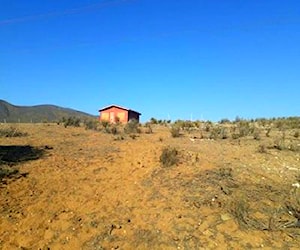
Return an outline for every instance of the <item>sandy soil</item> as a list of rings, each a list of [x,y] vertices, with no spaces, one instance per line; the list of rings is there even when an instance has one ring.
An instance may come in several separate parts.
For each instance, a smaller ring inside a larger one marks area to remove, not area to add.
[[[266,153],[258,153],[258,146],[263,142],[247,138],[240,140],[190,140],[187,134],[179,138],[172,138],[168,128],[162,127],[153,128],[153,134],[140,134],[134,139],[125,135],[122,141],[119,136],[77,128],[59,126],[55,124],[19,124],[19,129],[29,133],[27,137],[0,138],[0,145],[29,145],[44,149],[44,154],[41,158],[16,164],[20,172],[29,174],[16,178],[7,179],[0,185],[0,249],[7,249],[249,249],[300,249],[300,224],[298,228],[296,204],[300,210],[300,189],[295,185],[300,179],[300,153],[287,150],[268,149]],[[166,146],[176,147],[179,151],[180,161],[176,166],[163,167],[159,160],[162,150]],[[266,143],[268,138],[263,139]]]

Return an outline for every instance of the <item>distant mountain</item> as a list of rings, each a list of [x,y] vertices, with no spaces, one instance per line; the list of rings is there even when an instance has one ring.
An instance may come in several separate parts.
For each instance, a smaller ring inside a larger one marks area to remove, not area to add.
[[[3,100],[0,100],[0,122],[6,122],[11,123],[18,122],[27,123],[34,122],[32,123],[43,122],[55,122],[60,120],[64,117],[66,118],[70,117],[74,117],[82,119],[86,119],[95,118],[93,115],[67,108],[65,108],[53,105],[47,105],[25,106],[16,106],[9,103]]]

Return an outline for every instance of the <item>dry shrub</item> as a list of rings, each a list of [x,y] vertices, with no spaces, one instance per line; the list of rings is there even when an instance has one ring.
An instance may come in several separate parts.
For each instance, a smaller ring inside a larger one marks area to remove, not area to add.
[[[300,221],[300,193],[299,182],[292,184],[292,189],[290,186],[283,183],[270,183],[262,185],[252,184],[248,185],[244,185],[244,190],[235,190],[239,192],[235,193],[230,197],[230,201],[227,205],[227,209],[235,219],[242,229],[250,230],[284,231],[299,235]],[[294,231],[290,230],[294,229]]]
[[[174,165],[178,163],[179,161],[179,153],[177,149],[175,148],[167,147],[163,149],[160,158],[160,163],[161,163],[163,167],[169,167]]]
[[[287,148],[288,148],[288,150],[296,152],[299,152],[300,150],[300,148],[299,144],[295,143],[290,143]]]
[[[300,145],[294,142],[290,142],[290,143],[287,142],[283,139],[276,139],[275,141],[274,139],[274,143],[272,147],[271,145],[269,148],[273,148],[281,151],[282,150],[287,150],[295,152],[299,152],[300,150]]]
[[[286,148],[285,144],[284,139],[275,139],[274,141],[274,145],[273,147],[278,150],[284,150]]]
[[[247,227],[249,214],[249,204],[245,201],[245,197],[239,197],[235,199],[230,203],[229,208],[230,213],[232,214],[238,223],[241,227]]]
[[[240,137],[244,137],[248,135],[252,132],[252,128],[250,127],[250,123],[246,121],[241,121],[238,123],[239,133]]]
[[[255,129],[253,133],[253,139],[258,140],[262,139],[261,138],[260,135],[260,131],[257,129]]]
[[[265,145],[262,144],[258,146],[258,152],[261,153],[267,153],[267,149]]]
[[[221,177],[221,179],[226,178],[233,178],[233,174],[232,173],[233,169],[229,167],[222,167],[218,169],[217,174],[217,175]]]
[[[110,133],[114,135],[118,134],[118,130],[116,126],[112,126],[110,132]]]
[[[262,221],[252,216],[253,212],[250,207],[249,201],[247,200],[246,196],[242,195],[240,196],[236,196],[232,201],[229,206],[229,210],[232,215],[238,223],[241,228],[244,229],[265,230],[269,228],[269,226]]]
[[[110,124],[109,121],[104,120],[100,122],[101,126],[105,129],[105,128],[109,127]]]
[[[180,128],[177,126],[172,126],[171,131],[170,129],[171,135],[171,136],[175,138],[180,137]]]
[[[1,182],[3,178],[5,178],[10,177],[19,173],[20,172],[16,169],[9,167],[1,167],[0,165],[0,180]]]
[[[268,128],[266,132],[266,137],[270,137],[271,128]]]
[[[233,133],[232,135],[232,139],[234,139],[235,140],[240,138],[240,135],[236,133]]]
[[[98,120],[86,120],[84,123],[86,131],[87,130],[93,130],[97,131],[99,128],[100,123],[99,122]]]
[[[215,139],[213,140],[222,139],[227,139],[228,137],[228,133],[226,128],[218,127],[212,127],[210,131],[209,139]]]
[[[145,126],[146,130],[145,131],[146,134],[152,134],[153,132],[151,125],[147,123]]]
[[[137,135],[135,134],[130,134],[129,137],[134,140],[135,139],[137,138]]]
[[[139,122],[137,120],[133,119],[131,120],[126,124],[124,128],[124,132],[128,134],[137,133],[141,133],[141,131],[139,127]]]
[[[64,126],[66,129],[69,126],[80,127],[81,120],[79,119],[81,118],[75,117],[68,117],[68,118],[63,120]]]
[[[290,214],[296,218],[298,223],[298,221],[300,222],[300,190],[299,186],[295,186],[290,192],[290,194],[289,198],[286,203],[286,207],[288,210],[289,214]],[[298,227],[300,228],[300,223],[299,223]],[[298,185],[300,184],[298,183],[297,183]]]
[[[0,137],[21,137],[29,135],[27,134],[29,133],[19,131],[17,128],[13,127],[9,127],[7,128],[1,128],[0,131]]]

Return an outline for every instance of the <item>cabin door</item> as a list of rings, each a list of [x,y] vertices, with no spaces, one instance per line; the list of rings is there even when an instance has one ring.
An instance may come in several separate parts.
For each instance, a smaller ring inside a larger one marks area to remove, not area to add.
[[[111,123],[115,123],[115,113],[114,112],[110,112],[110,121]]]

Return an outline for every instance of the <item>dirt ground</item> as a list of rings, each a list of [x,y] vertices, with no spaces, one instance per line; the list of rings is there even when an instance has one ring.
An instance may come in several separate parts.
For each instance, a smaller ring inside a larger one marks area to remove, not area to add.
[[[0,186],[0,249],[10,249],[177,249],[300,249],[300,151],[282,150],[270,148],[263,152],[257,152],[261,143],[268,143],[268,137],[257,140],[251,138],[219,140],[195,139],[189,133],[177,138],[171,138],[169,128],[161,126],[153,127],[153,134],[140,133],[135,139],[127,135],[122,138],[118,135],[53,124],[17,124],[18,128],[29,135],[22,137],[0,138],[0,146],[24,146],[29,145],[43,152],[37,159],[32,159],[15,164],[1,162],[12,168],[18,168],[20,172],[15,178],[4,178]],[[159,160],[162,150],[165,146],[175,147],[179,152],[179,164],[164,168]]]

